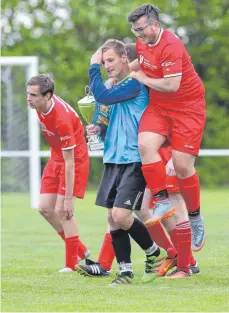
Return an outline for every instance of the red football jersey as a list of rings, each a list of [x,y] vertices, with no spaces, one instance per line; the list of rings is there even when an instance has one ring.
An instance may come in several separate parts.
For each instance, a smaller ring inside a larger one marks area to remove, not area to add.
[[[178,76],[182,76],[179,89],[175,92],[160,92],[150,88],[150,103],[158,105],[165,108],[170,108],[176,106],[180,107],[182,105],[192,103],[204,97],[205,90],[202,82],[195,70],[190,57],[181,40],[172,33],[170,31],[161,29],[161,31],[158,39],[154,44],[150,45],[142,44],[140,40],[137,40],[136,45],[139,63],[142,71],[148,76],[154,78],[166,78]]]
[[[62,153],[62,150],[65,150],[75,148],[74,150],[75,158],[80,158],[85,154],[86,145],[82,145],[85,149],[76,149],[79,144],[85,143],[84,132],[84,128],[82,123],[79,117],[72,107],[64,101],[59,97],[55,95],[51,98],[52,104],[47,113],[42,113],[38,111],[37,112],[40,121],[41,127],[45,137],[51,148],[51,158],[56,161],[64,161]]]

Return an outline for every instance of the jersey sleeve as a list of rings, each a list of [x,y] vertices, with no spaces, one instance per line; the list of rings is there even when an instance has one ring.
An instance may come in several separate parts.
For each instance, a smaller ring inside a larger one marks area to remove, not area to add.
[[[97,64],[92,64],[89,70],[90,82],[90,88],[93,95],[96,101],[104,105],[109,105],[114,104],[135,98],[139,95],[141,88],[141,84],[137,80],[130,77],[125,79],[115,86],[109,89],[104,85],[101,74],[100,70],[100,66]]]
[[[182,76],[182,62],[183,48],[182,43],[176,42],[178,43],[171,43],[165,46],[163,50],[162,49],[161,60],[161,65],[163,73],[164,78],[174,77],[178,76]]]
[[[64,120],[62,121],[63,120],[59,121],[57,125],[58,125],[56,129],[57,129],[57,133],[60,139],[61,145],[61,150],[65,150],[72,149],[76,147],[75,136],[73,128],[71,124],[71,122],[65,121]]]

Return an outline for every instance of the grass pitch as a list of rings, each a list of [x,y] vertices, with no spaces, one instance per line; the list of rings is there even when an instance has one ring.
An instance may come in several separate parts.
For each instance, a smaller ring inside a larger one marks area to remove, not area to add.
[[[202,273],[187,279],[173,281],[162,278],[144,286],[139,280],[144,268],[144,253],[133,242],[132,257],[135,275],[135,284],[111,289],[107,286],[114,276],[117,270],[116,264],[114,264],[111,276],[107,278],[86,278],[75,273],[57,273],[64,265],[64,245],[61,239],[41,216],[36,211],[29,208],[29,195],[17,194],[2,194],[2,311],[7,312],[107,312],[216,312],[229,311],[229,207],[229,194],[227,190],[202,190],[202,212],[205,218],[207,241],[202,251],[196,254]],[[94,206],[95,192],[89,191],[85,199],[77,201],[75,207],[76,216],[80,226],[80,232],[81,238],[92,251],[91,259],[96,260],[106,227],[106,210]]]

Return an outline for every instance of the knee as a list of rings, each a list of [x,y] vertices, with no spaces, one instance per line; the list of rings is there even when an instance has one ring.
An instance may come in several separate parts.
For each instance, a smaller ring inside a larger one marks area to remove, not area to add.
[[[181,162],[183,161],[179,162],[176,162],[176,164],[174,164],[174,166],[176,173],[177,177],[183,179],[181,178],[185,178],[189,176],[190,176],[190,171],[191,173],[193,168],[192,164],[191,166],[185,162]]]
[[[191,155],[186,155],[188,154],[182,153],[180,156],[179,153],[175,153],[177,154],[173,155],[173,160],[174,168],[176,172],[176,176],[182,179],[191,176],[195,173],[194,162],[195,164],[195,156]]]
[[[117,210],[113,209],[112,216],[114,223],[119,227],[123,229],[124,229],[128,228],[129,224],[129,218],[132,217],[132,212],[127,210],[121,209]]]
[[[149,144],[149,141],[141,138],[141,139],[138,140],[138,147],[141,155],[145,155],[149,153],[152,154],[154,151],[152,144]]]
[[[39,207],[39,212],[43,217],[47,217],[51,215],[51,211],[50,208],[45,207],[47,206],[41,205]]]

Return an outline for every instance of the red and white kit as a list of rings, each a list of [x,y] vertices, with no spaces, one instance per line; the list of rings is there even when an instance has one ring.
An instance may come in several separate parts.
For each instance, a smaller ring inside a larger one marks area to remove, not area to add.
[[[204,97],[205,91],[202,82],[194,68],[189,55],[184,46],[181,40],[172,33],[167,30],[161,30],[158,40],[152,45],[143,45],[139,39],[136,44],[138,58],[141,69],[147,76],[158,79],[178,76],[182,76],[179,89],[175,92],[160,92],[150,88],[150,97],[149,104],[142,117],[139,129],[139,132],[151,132],[158,133],[167,137],[171,137],[172,148],[176,150],[192,154],[197,155],[199,150],[206,119],[206,105]]]
[[[65,164],[62,152],[63,150],[74,149],[75,167],[75,179],[73,195],[83,199],[87,184],[89,172],[89,159],[87,147],[84,135],[84,128],[79,117],[72,107],[61,99],[61,98],[53,94],[51,109],[46,113],[37,112],[44,135],[51,148],[51,156],[44,169],[41,182],[41,193],[51,193],[65,195]]]

